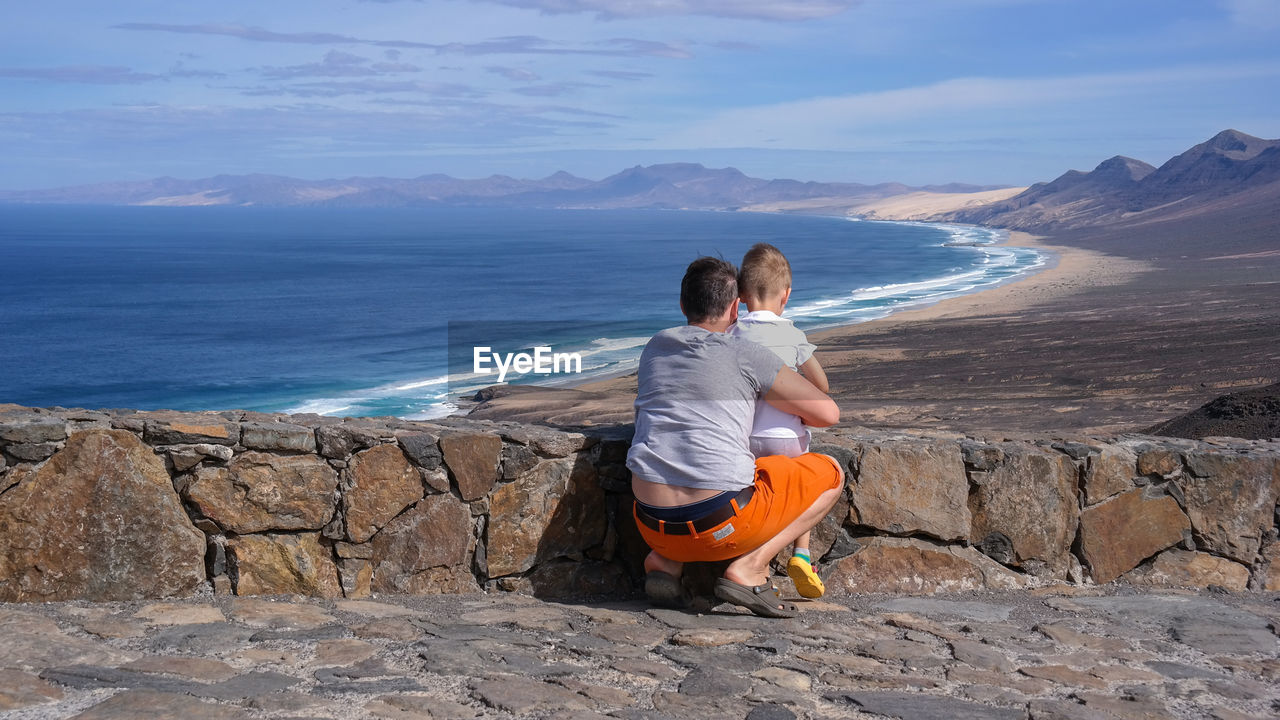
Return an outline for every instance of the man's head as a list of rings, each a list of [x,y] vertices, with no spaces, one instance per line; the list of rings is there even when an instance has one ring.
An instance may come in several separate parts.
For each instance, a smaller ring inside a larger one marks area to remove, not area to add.
[[[736,309],[738,300],[737,271],[732,264],[722,259],[709,257],[701,257],[689,264],[681,284],[680,304],[689,324],[700,324],[721,319],[729,309]]]
[[[743,258],[741,269],[738,276],[738,287],[743,301],[747,303],[749,309],[781,297],[791,288],[792,279],[790,266],[785,256],[776,247],[764,242],[753,245]]]

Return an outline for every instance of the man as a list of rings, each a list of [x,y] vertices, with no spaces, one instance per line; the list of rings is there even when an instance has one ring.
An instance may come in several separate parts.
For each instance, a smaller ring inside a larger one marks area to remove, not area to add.
[[[762,346],[724,333],[738,318],[737,268],[721,259],[702,257],[690,264],[682,281],[680,305],[688,324],[660,332],[648,342],[639,361],[635,435],[627,462],[636,499],[635,516],[641,535],[653,550],[645,560],[646,592],[654,604],[683,607],[689,599],[679,580],[684,562],[733,559],[715,586],[715,596],[766,617],[794,617],[795,610],[769,582],[769,561],[782,549],[816,525],[837,502],[844,481],[840,464],[828,456],[810,453],[793,458],[774,456],[754,459],[747,443],[758,398],[783,411],[801,417],[808,426],[825,427],[839,421],[839,409],[833,401]]]

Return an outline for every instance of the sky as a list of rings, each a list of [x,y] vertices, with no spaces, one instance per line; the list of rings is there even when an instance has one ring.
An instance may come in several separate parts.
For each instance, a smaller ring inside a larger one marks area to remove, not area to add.
[[[0,189],[15,190],[170,176],[190,179],[222,174],[266,173],[313,179],[359,176],[413,177],[438,172],[469,179],[497,174],[536,179],[560,170],[597,180],[632,165],[679,161],[739,169],[755,177],[857,182],[1030,184],[1122,154],[1156,165],[1227,127],[1266,138],[1280,137],[1280,0],[295,0],[196,2],[165,0],[45,0],[39,3],[6,2],[0,17]]]

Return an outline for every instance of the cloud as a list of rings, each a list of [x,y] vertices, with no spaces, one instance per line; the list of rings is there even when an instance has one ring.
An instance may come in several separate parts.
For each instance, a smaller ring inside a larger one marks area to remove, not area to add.
[[[1227,9],[1229,17],[1234,24],[1254,31],[1263,30],[1271,30],[1280,28],[1280,4],[1272,0],[1221,0]]]
[[[536,73],[522,68],[515,68],[499,66],[489,66],[484,69],[488,72],[502,76],[510,80],[520,82],[537,82],[540,78]]]
[[[780,21],[800,21],[832,17],[860,4],[863,0],[473,0],[473,2],[492,2],[514,7],[538,10],[545,14],[592,13],[602,19],[611,19],[676,15],[699,15],[726,18],[741,18]]]
[[[754,147],[768,144],[798,148],[856,149],[863,135],[882,138],[884,128],[903,128],[907,122],[933,122],[940,117],[949,117],[954,124],[962,118],[977,118],[988,124],[1008,110],[1019,114],[1055,112],[1053,117],[1065,120],[1090,108],[1113,108],[1122,102],[1141,102],[1153,92],[1161,96],[1191,92],[1187,89],[1233,80],[1280,76],[1280,63],[1256,63],[1227,66],[1188,66],[1124,73],[1018,78],[958,78],[922,86],[732,109],[718,112],[665,138],[669,147]]]
[[[507,36],[477,42],[437,44],[398,40],[374,40],[330,33],[284,33],[236,24],[212,24],[180,25],[152,23],[126,23],[113,26],[113,29],[227,36],[255,42],[309,44],[354,44],[396,49],[425,49],[441,53],[456,53],[470,55],[504,54],[591,55],[597,56],[690,58],[692,54],[685,48],[661,42],[630,38],[616,38],[580,46],[570,46],[534,36]]]
[[[597,84],[577,82],[557,82],[516,88],[511,91],[513,92],[532,97],[553,97],[575,92],[583,88],[596,87],[603,87]]]
[[[235,24],[214,24],[182,25],[151,23],[125,23],[111,26],[115,29],[193,34],[221,35],[259,42],[319,44],[364,43],[364,41],[348,36],[326,33],[280,33],[253,27]]]
[[[362,81],[338,81],[297,83],[288,85],[245,88],[236,88],[245,96],[291,96],[307,98],[329,98],[358,95],[412,93],[443,97],[481,97],[486,93],[466,85],[451,83],[408,81],[366,80]]]
[[[139,84],[165,79],[160,75],[136,72],[126,67],[81,65],[35,68],[0,67],[0,77],[8,77],[66,83],[111,85],[124,84]]]
[[[636,81],[654,77],[652,73],[628,71],[606,70],[596,70],[594,71],[587,71],[587,74],[619,80]]]
[[[507,36],[474,43],[451,43],[437,46],[438,51],[472,55],[508,54],[559,55],[584,55],[634,57],[646,56],[683,59],[693,57],[689,51],[677,46],[661,42],[629,38],[615,38],[590,44],[586,47],[559,44],[534,36]]]
[[[201,78],[220,79],[228,77],[225,73],[214,71],[188,69],[182,61],[178,61],[168,71],[167,76],[173,78]]]
[[[260,70],[262,75],[269,78],[282,79],[308,77],[368,77],[420,71],[420,67],[403,63],[376,63],[368,66],[370,59],[360,56],[331,49],[320,62],[294,66],[280,67],[267,67]]]

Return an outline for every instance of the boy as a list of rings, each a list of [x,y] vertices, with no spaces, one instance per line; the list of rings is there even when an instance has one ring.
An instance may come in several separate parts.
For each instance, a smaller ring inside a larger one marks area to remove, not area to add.
[[[829,392],[828,381],[818,361],[813,355],[815,348],[792,322],[781,317],[791,293],[791,268],[785,256],[775,247],[767,243],[757,243],[744,256],[738,275],[738,287],[741,299],[747,306],[747,311],[728,332],[768,348],[790,368],[799,372],[823,393]],[[795,457],[808,452],[810,434],[799,417],[779,410],[764,402],[757,402],[750,439],[750,450],[757,458],[775,455]],[[825,587],[813,569],[809,548],[810,533],[806,532],[796,539],[787,571],[800,595],[806,598],[822,597]]]

